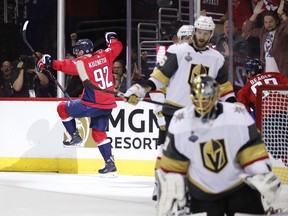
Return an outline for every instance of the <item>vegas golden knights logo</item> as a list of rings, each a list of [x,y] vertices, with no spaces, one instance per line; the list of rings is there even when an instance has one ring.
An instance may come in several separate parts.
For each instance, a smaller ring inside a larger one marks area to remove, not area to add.
[[[216,173],[220,172],[226,165],[228,163],[227,158],[226,150],[225,148],[224,139],[216,140],[211,140],[209,141],[204,143],[200,143],[201,154],[202,156],[202,160],[204,167],[213,172]]]
[[[208,75],[209,71],[209,68],[202,65],[203,64],[197,64],[199,65],[192,64],[191,67],[191,71],[189,77],[188,83],[191,85],[196,76],[201,75],[199,74],[204,74]]]
[[[90,118],[86,117],[82,117],[84,118],[75,118],[76,123],[76,127],[79,132],[80,136],[82,137],[83,141],[85,147],[98,147],[93,139],[91,132],[91,129],[89,128],[90,122]],[[66,130],[64,132],[64,140],[69,140],[70,138],[70,136]]]

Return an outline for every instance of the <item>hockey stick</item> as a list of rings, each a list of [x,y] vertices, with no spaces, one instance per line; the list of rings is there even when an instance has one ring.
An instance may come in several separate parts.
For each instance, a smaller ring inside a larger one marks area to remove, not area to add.
[[[34,50],[27,40],[26,36],[26,32],[29,21],[28,20],[26,21],[25,22],[23,26],[22,32],[22,36],[24,43],[28,46],[30,50],[34,55],[38,61],[41,59],[41,55],[40,57]],[[49,75],[54,82],[60,89],[68,99],[70,101],[72,101],[71,97],[68,94],[58,81],[49,70],[45,68],[44,70],[48,72]]]
[[[80,78],[86,87],[90,89],[99,91],[115,95],[116,96],[120,97],[124,99],[124,95],[122,92],[118,92],[105,89],[102,89],[92,84],[88,77],[88,76],[85,69],[84,64],[82,61],[78,61],[76,64],[76,65],[78,72]],[[157,101],[144,99],[141,101],[143,101],[154,104],[158,105],[162,105],[169,106],[168,104],[165,104]],[[178,109],[179,108],[171,105],[170,106],[176,109]]]

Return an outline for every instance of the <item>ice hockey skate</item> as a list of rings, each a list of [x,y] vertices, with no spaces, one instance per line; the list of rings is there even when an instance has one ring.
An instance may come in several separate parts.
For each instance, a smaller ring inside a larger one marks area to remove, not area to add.
[[[118,177],[117,170],[117,168],[116,168],[113,156],[111,158],[106,161],[104,167],[98,170],[98,174],[99,173],[101,177]]]
[[[69,141],[63,141],[64,147],[83,147],[84,145],[85,144],[81,141],[83,141],[80,135],[79,134],[78,130],[77,132],[75,132],[72,136],[71,140]]]

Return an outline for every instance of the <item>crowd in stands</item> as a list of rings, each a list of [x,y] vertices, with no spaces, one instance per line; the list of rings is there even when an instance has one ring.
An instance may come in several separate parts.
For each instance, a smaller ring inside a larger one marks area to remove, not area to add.
[[[265,65],[265,72],[279,72],[288,78],[288,58],[287,43],[288,27],[287,14],[288,2],[283,0],[277,1],[271,1],[247,0],[245,1],[239,1],[239,4],[233,4],[233,18],[232,29],[230,29],[227,12],[228,4],[223,5],[217,9],[222,11],[214,14],[206,11],[214,11],[213,7],[205,4],[201,6],[201,15],[211,16],[218,27],[215,31],[210,44],[224,56],[226,65],[228,70],[229,56],[233,55],[233,71],[229,72],[235,76],[236,67],[243,68],[245,63],[252,59],[259,58]],[[36,69],[37,59],[32,56],[20,56],[18,60],[5,59],[1,62],[0,81],[0,97],[57,97],[57,88],[52,77],[58,74],[53,70],[40,73]],[[141,56],[137,56],[137,47],[131,49],[131,84],[138,83],[148,79],[152,71],[147,62],[147,53],[143,52]],[[113,70],[116,91],[125,92],[127,83],[127,68],[125,62],[121,59],[117,59],[114,63]],[[79,97],[83,89],[82,83],[78,76],[66,75],[65,80],[64,88],[71,97]],[[171,40],[175,32],[175,28],[171,28],[164,32],[163,40]],[[72,48],[77,40],[77,34],[73,32],[70,36]],[[233,34],[233,40],[232,44],[233,54],[229,48],[229,31]],[[67,53],[65,58],[75,58],[71,51]],[[141,69],[137,64],[138,58],[141,58]],[[236,86],[235,93],[239,91]],[[179,20],[174,26],[179,25]],[[240,16],[238,11],[242,11]],[[242,10],[245,6],[246,10]],[[221,18],[218,14],[222,14]],[[241,78],[245,81],[245,77]]]

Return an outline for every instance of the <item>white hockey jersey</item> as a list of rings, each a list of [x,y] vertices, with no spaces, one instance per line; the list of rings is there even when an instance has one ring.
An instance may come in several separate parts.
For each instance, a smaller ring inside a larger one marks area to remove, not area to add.
[[[179,44],[174,44],[169,47],[164,58],[158,64],[150,76],[151,81],[160,82],[167,86],[166,95],[166,103],[174,105],[178,107],[190,106],[192,104],[190,96],[190,86],[189,84],[195,75],[202,73],[206,73],[217,81],[220,85],[221,96],[224,102],[228,97],[235,96],[232,85],[228,80],[228,73],[224,65],[224,57],[219,52],[207,47],[207,50],[196,52],[194,48],[187,43],[184,42]],[[200,64],[204,70],[200,71]],[[155,79],[159,80],[155,81]]]
[[[161,168],[166,172],[174,172],[186,175],[189,180],[188,186],[194,196],[204,199],[212,199],[223,195],[243,184],[238,175],[244,173],[243,168],[256,161],[260,161],[269,158],[266,148],[252,118],[242,104],[222,102],[224,103],[218,103],[218,115],[216,119],[211,119],[205,122],[200,118],[195,116],[194,106],[190,106],[176,111],[170,123],[169,132],[163,150],[163,156],[161,162]]]

